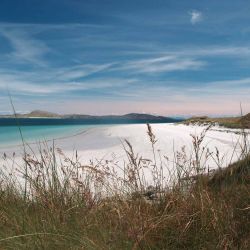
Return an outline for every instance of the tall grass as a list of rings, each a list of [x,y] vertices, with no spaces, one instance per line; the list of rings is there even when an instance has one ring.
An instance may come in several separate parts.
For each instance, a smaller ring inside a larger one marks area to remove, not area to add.
[[[184,147],[176,153],[173,162],[156,149],[156,139],[151,126],[147,125],[149,138],[152,148],[153,159],[146,159],[137,154],[129,141],[125,140],[122,145],[127,156],[127,160],[123,165],[114,160],[109,161],[104,159],[84,165],[80,161],[76,150],[71,158],[67,156],[53,144],[50,148],[47,144],[41,144],[39,154],[26,154],[23,159],[24,169],[14,164],[13,169],[17,168],[20,175],[14,169],[13,173],[2,168],[0,172],[0,248],[5,249],[250,249],[250,159],[249,152],[244,151],[238,162],[232,164],[225,169],[221,168],[221,159],[218,150],[213,153],[209,151],[203,142],[209,127],[204,130],[200,135],[192,135],[193,143],[192,155],[188,155]],[[207,161],[212,158],[220,169],[212,173],[208,170]],[[169,170],[168,177],[165,173],[170,164],[174,165],[174,171]],[[244,133],[241,145],[247,145],[247,137]],[[5,156],[6,163],[10,161],[12,157]]]

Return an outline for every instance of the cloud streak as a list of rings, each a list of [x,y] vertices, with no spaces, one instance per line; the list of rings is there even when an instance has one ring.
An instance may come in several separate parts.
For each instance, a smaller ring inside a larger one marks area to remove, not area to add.
[[[123,64],[113,68],[113,70],[120,71],[126,71],[132,73],[139,74],[137,73],[146,74],[155,74],[171,72],[178,71],[190,70],[190,71],[199,69],[206,65],[206,63],[195,59],[186,57],[186,58],[179,57],[172,55],[170,56],[165,56],[157,57],[142,59],[128,61],[123,63]]]
[[[44,55],[49,52],[49,48],[44,43],[39,40],[35,39],[28,34],[28,33],[23,30],[8,29],[4,28],[0,28],[0,34],[7,39],[8,39],[13,49],[13,51],[9,53],[8,58],[14,63],[31,63],[36,64],[42,66],[46,64],[44,59],[43,58]]]
[[[2,93],[7,92],[8,88],[12,94],[19,95],[34,95],[34,97],[39,96],[54,96],[62,94],[68,94],[71,92],[76,94],[80,91],[92,91],[103,90],[108,91],[112,88],[127,87],[138,81],[134,78],[127,79],[117,78],[99,78],[83,80],[73,81],[69,81],[71,77],[64,79],[63,75],[57,78],[51,76],[51,80],[49,75],[41,72],[37,75],[33,73],[27,74],[22,74],[21,72],[5,73],[0,72],[0,89]],[[46,85],[43,83],[46,82]]]
[[[86,64],[74,66],[72,67],[64,68],[56,70],[56,69],[51,72],[51,75],[53,75],[57,78],[63,81],[77,80],[78,79],[86,77],[92,75],[96,73],[100,73],[101,72],[106,71],[111,68],[112,68],[113,64],[114,63],[109,63],[105,64],[99,65],[90,64]]]

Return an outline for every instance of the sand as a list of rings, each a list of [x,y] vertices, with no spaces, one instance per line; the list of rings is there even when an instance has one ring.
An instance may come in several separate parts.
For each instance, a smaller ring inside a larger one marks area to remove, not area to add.
[[[132,124],[128,125],[120,125],[104,126],[93,128],[71,137],[56,139],[54,142],[56,148],[60,148],[67,156],[71,157],[73,153],[76,149],[82,164],[87,164],[90,160],[95,161],[102,159],[115,161],[117,165],[122,165],[128,161],[126,154],[123,147],[125,139],[129,141],[133,147],[135,153],[144,158],[149,159],[153,159],[152,147],[147,132],[147,126],[144,124]],[[177,167],[172,163],[176,160],[177,152],[182,152],[188,158],[192,157],[193,147],[191,134],[199,136],[206,128],[205,126],[173,124],[151,124],[152,128],[157,140],[155,144],[156,159],[159,164],[160,159],[168,159],[168,167],[173,168]],[[242,139],[238,130],[233,130],[216,127],[212,127],[206,134],[201,146],[206,148],[204,152],[208,150],[210,155],[208,158],[204,156],[202,159],[206,168],[213,169],[218,168],[218,161],[216,160],[216,151],[219,150],[220,166],[224,167],[238,159],[241,149]],[[1,157],[5,153],[11,158],[13,151],[17,152],[15,158],[19,165],[21,161],[22,147],[13,147],[0,150]],[[35,143],[30,145],[35,154],[37,154],[39,146]],[[51,147],[52,141],[46,143]],[[1,160],[0,164],[6,164]],[[28,147],[25,148],[30,151]],[[167,175],[167,171],[164,173]]]

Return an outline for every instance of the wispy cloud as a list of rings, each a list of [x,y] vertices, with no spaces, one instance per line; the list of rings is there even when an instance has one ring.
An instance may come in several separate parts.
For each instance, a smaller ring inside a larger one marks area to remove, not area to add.
[[[203,20],[203,16],[202,12],[195,10],[193,10],[189,12],[190,18],[190,22],[194,25],[202,21]]]
[[[0,34],[9,40],[10,43],[12,47],[13,51],[10,52],[8,56],[10,60],[11,60],[15,63],[24,63],[22,62],[34,63],[38,65],[45,65],[45,60],[44,62],[43,57],[49,50],[49,48],[44,43],[39,40],[37,40],[32,37],[26,32],[22,29],[8,29],[5,27],[0,27]]]
[[[14,74],[4,74],[0,72],[0,94],[6,90],[6,82],[8,83],[10,91],[17,101],[18,96],[29,96],[29,99],[38,105],[49,105],[51,98],[56,97],[57,102],[68,103],[62,110],[62,112],[70,112],[75,102],[82,103],[83,109],[78,108],[80,112],[94,113],[85,109],[84,103],[88,103],[88,107],[93,107],[94,111],[102,109],[104,113],[109,113],[108,107],[113,111],[117,108],[117,112],[121,111],[128,112],[129,104],[134,103],[134,111],[138,109],[139,106],[147,112],[152,111],[160,113],[168,112],[176,112],[178,106],[178,112],[184,113],[192,110],[199,113],[213,110],[217,112],[226,110],[225,103],[229,103],[236,106],[232,112],[237,111],[239,100],[248,104],[248,94],[250,90],[250,78],[242,78],[231,80],[212,81],[193,83],[188,81],[184,84],[177,81],[164,80],[151,82],[150,80],[133,78],[125,78],[106,77],[90,79],[84,79],[80,81],[56,81],[47,82],[45,86],[42,82],[49,79],[43,78],[43,74],[40,74],[40,82],[37,76],[32,73],[30,75],[26,73],[22,75],[17,72]],[[105,104],[101,109],[94,108],[96,100],[98,102],[97,106],[106,101],[110,101],[110,106],[105,108]],[[87,94],[95,92],[100,96],[93,102],[91,97]],[[167,109],[162,108],[163,103],[167,103]],[[116,108],[112,109],[112,104],[116,103]],[[87,93],[86,98],[82,98],[84,93]],[[141,105],[135,103],[141,101]],[[18,103],[25,102],[23,101],[19,100]],[[46,106],[51,110],[49,106]]]
[[[176,71],[191,70],[195,70],[199,69],[205,65],[206,63],[202,61],[196,60],[192,58],[187,58],[177,57],[172,55],[170,56],[166,56],[150,58],[146,59],[136,60],[130,61],[125,63],[121,66],[116,69],[120,70],[124,70],[133,71],[136,73],[160,73]]]
[[[224,96],[225,100],[228,97],[234,97],[236,101],[239,101],[241,97],[243,101],[247,99],[249,94],[250,88],[250,78],[238,78],[240,79],[228,80],[215,81],[199,82],[193,82],[183,81],[182,84],[178,81],[172,81],[168,80],[162,81],[155,81],[153,86],[142,81],[137,84],[132,85],[128,88],[124,89],[123,91],[111,90],[110,91],[121,98],[129,98],[135,100],[162,100],[166,99],[177,102],[183,99],[188,100],[195,100],[199,99],[200,101],[205,100],[215,101],[220,97]]]
[[[73,80],[70,78],[74,75],[64,78],[64,75],[60,75],[57,77],[51,75],[53,74],[49,72],[47,74],[41,70],[38,74],[30,73],[31,74],[15,71],[17,72],[10,72],[6,73],[0,72],[0,88],[1,92],[6,94],[7,88],[12,93],[16,95],[25,95],[44,96],[54,96],[58,94],[68,94],[71,92],[76,94],[80,91],[96,91],[98,90],[107,91],[111,88],[115,89],[121,87],[128,86],[138,81],[134,78],[129,78],[127,79],[111,77],[101,78],[87,79]],[[78,73],[75,77],[79,77]]]
[[[26,23],[0,22],[0,28],[13,29],[23,29],[37,33],[41,32],[45,30],[68,29],[72,29],[77,28],[82,29],[86,28],[87,29],[104,29],[112,27],[111,25],[98,24],[94,24],[88,23],[89,24],[83,23],[59,23],[61,24],[53,23]]]
[[[107,70],[112,67],[113,63],[109,63],[105,64],[98,65],[91,64],[87,64],[79,65],[71,67],[59,69],[54,69],[52,73],[50,74],[57,78],[63,80],[61,81],[66,81],[75,80],[89,76],[93,74]]]
[[[126,109],[131,102],[131,111],[136,110],[133,104],[140,101],[146,112],[151,104],[153,109],[160,110],[166,100],[173,109],[175,104],[184,109],[192,102],[196,107],[189,106],[190,109],[203,109],[201,103],[230,102],[233,98],[236,102],[241,99],[245,101],[250,90],[250,78],[243,78],[248,75],[247,68],[250,64],[250,48],[246,43],[218,42],[219,46],[215,46],[206,34],[200,38],[192,40],[193,33],[186,36],[184,28],[188,26],[188,32],[195,31],[198,37],[203,27],[193,29],[187,21],[187,15],[182,15],[183,19],[179,20],[178,32],[184,32],[184,34],[177,34],[170,29],[161,26],[153,29],[147,28],[142,37],[135,25],[127,25],[122,33],[110,27],[100,25],[68,24],[0,24],[0,35],[3,42],[0,65],[0,99],[7,86],[15,99],[20,104],[29,100],[42,106],[44,103],[50,109],[63,109],[70,112],[69,103],[88,101],[100,105],[104,99],[110,101],[110,108],[111,112],[115,102],[123,101]],[[204,14],[196,10],[190,13],[190,22],[195,25],[202,21]],[[72,104],[71,109],[83,107]],[[167,20],[163,19],[164,26]],[[18,65],[23,62],[26,65]],[[33,105],[25,105],[26,108]],[[60,106],[57,101],[61,101]],[[159,34],[155,35],[160,30]]]

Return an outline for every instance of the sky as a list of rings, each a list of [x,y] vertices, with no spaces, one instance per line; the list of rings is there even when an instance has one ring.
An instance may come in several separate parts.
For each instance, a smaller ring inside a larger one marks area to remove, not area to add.
[[[0,113],[11,112],[9,93],[11,95],[15,108],[19,112],[26,112],[37,109],[60,113],[103,114],[123,114],[133,112],[173,116],[190,115],[236,115],[240,113],[240,102],[245,113],[250,112],[250,1],[244,0],[179,0],[42,0],[0,0]]]

